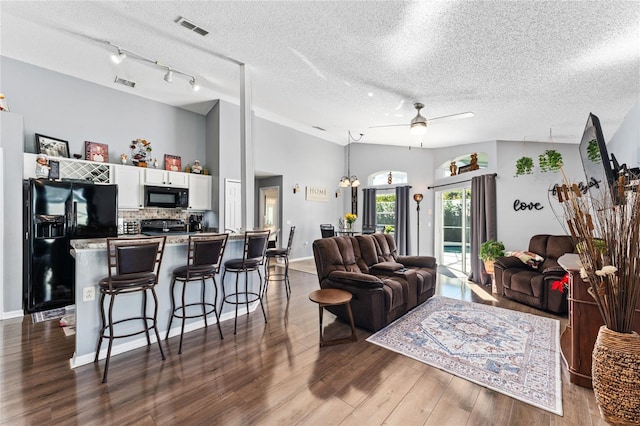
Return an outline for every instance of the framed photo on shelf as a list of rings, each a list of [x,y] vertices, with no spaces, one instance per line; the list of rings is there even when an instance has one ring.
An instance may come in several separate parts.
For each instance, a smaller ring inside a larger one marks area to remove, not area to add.
[[[69,158],[69,149],[68,142],[63,140],[39,134],[35,134],[36,140],[36,153],[40,154],[44,154],[50,157],[58,157]]]
[[[49,179],[53,180],[57,180],[60,179],[60,162],[55,160],[50,160],[49,163],[49,169],[50,167],[49,174]]]
[[[85,159],[90,161],[101,162],[108,162],[109,157],[108,150],[108,146],[109,145],[95,142],[85,141]]]
[[[165,154],[164,157],[164,165],[165,165],[164,169],[170,171],[180,171],[182,170],[181,163],[181,158],[182,157],[173,155]]]

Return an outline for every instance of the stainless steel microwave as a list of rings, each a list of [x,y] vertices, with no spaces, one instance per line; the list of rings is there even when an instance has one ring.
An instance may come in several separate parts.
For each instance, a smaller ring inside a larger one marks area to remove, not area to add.
[[[189,190],[186,188],[181,188],[158,186],[147,186],[144,187],[144,203],[145,207],[174,208],[188,208]]]

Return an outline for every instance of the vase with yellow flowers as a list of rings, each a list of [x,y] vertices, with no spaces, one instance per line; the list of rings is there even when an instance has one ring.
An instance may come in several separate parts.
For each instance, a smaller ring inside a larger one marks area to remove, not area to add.
[[[357,220],[357,215],[353,213],[349,213],[345,214],[344,218],[347,225],[347,230],[351,231],[353,223]]]
[[[572,236],[577,247],[581,265],[580,274],[601,314],[604,324],[599,330],[592,356],[592,381],[595,398],[603,418],[611,424],[640,424],[640,337],[636,331],[640,329],[638,320],[634,321],[640,300],[640,188],[631,186],[623,175],[610,187],[602,185],[600,193],[592,192],[585,195],[576,184],[571,184],[564,175],[564,183],[557,194],[561,209],[556,215]]]

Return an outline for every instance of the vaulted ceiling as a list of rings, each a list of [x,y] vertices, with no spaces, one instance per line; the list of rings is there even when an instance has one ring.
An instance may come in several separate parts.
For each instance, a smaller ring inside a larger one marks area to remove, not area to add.
[[[640,96],[640,1],[427,1],[423,2],[317,1],[114,1],[0,2],[0,54],[55,71],[204,114],[217,98],[239,103],[239,63],[246,64],[255,114],[344,145],[349,131],[365,134],[361,142],[409,146],[439,147],[491,140],[549,140],[550,128],[553,142],[578,143],[589,112],[599,116],[608,140]],[[428,118],[472,111],[475,117],[431,124],[423,136],[410,135],[407,127],[369,128],[385,124],[408,124],[415,114],[413,102],[424,102],[423,115]],[[175,73],[171,85],[162,79],[167,69],[129,57],[117,66],[108,58],[116,49],[107,42],[196,77],[201,90],[193,93],[187,77]],[[209,32],[205,37],[176,23],[181,16]],[[133,88],[114,83],[116,76],[137,83]]]

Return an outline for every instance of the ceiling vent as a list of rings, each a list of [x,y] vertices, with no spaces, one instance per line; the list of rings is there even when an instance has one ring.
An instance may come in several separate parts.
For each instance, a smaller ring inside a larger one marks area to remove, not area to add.
[[[205,29],[182,17],[179,17],[176,22],[178,24],[202,36],[205,36],[209,34],[209,31],[205,30]]]
[[[136,83],[132,81],[121,78],[116,76],[114,82],[120,84],[133,88],[135,87]]]

